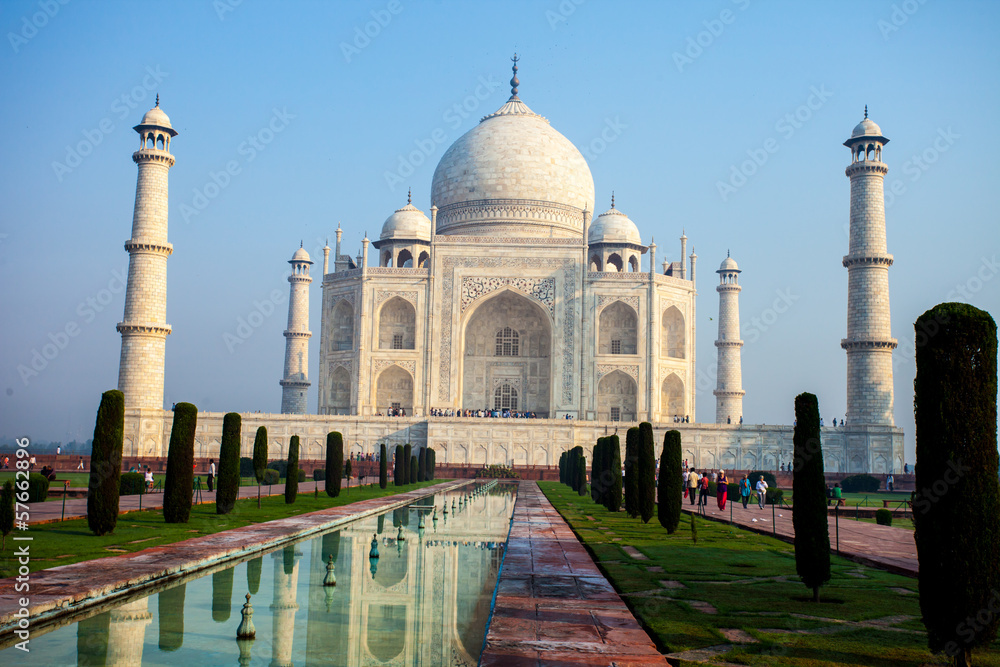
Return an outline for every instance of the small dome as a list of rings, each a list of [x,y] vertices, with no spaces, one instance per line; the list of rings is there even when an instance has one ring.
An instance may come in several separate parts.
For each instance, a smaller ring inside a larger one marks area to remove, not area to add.
[[[599,216],[592,224],[589,231],[588,240],[589,244],[605,243],[610,244],[625,244],[642,245],[640,234],[635,223],[619,210],[612,208]]]
[[[863,136],[882,136],[882,132],[879,126],[870,119],[866,117],[856,126],[852,132],[851,139]]]
[[[421,210],[409,203],[402,208],[397,210],[385,220],[380,236],[380,240],[393,239],[406,239],[426,241],[430,242],[431,230],[431,222]]]
[[[157,105],[146,113],[143,117],[140,125],[153,125],[173,129],[168,116]]]
[[[732,257],[727,256],[727,258],[721,263],[720,267],[720,271],[739,271],[738,265],[736,261],[731,258]]]
[[[312,263],[309,256],[308,252],[304,250],[305,249],[301,247],[297,249],[293,255],[291,262],[305,262]]]

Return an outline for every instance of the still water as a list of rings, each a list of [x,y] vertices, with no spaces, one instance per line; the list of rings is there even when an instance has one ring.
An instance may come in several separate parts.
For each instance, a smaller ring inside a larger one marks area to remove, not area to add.
[[[0,652],[0,664],[53,666],[214,665],[477,665],[513,511],[515,485],[495,484],[462,503],[473,487],[425,498],[408,507],[351,523],[336,530],[216,571],[43,634],[41,627],[33,631],[28,654],[10,647]],[[247,592],[251,597],[256,638],[251,642],[236,642],[236,632]],[[330,555],[334,563],[335,586],[323,586]],[[368,558],[374,535],[380,558]]]

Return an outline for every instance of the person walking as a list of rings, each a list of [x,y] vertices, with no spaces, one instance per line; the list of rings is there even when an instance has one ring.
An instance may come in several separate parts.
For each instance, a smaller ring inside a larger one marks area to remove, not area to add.
[[[688,479],[691,472],[685,467],[682,473],[682,477],[683,497],[686,498],[688,497]]]
[[[688,490],[690,502],[692,506],[695,504],[695,499],[699,482],[699,475],[692,467],[688,479]]]
[[[894,479],[892,474],[890,473],[887,477],[886,481],[886,485],[889,492],[892,492],[894,489]]]
[[[701,477],[699,481],[699,507],[707,507],[707,503],[709,488],[709,478],[706,470]]]
[[[77,470],[83,470],[85,469],[84,465],[84,461],[82,456],[80,456],[79,462],[77,468]]]
[[[724,470],[720,470],[717,482],[717,489],[716,494],[718,507],[722,511],[724,511],[726,505],[728,493],[728,479]]]
[[[214,486],[216,470],[216,467],[213,459],[210,459],[209,473],[207,479],[208,492],[214,491]]]
[[[746,474],[744,474],[739,484],[739,490],[743,508],[746,509],[752,492],[750,483]]]
[[[756,489],[758,496],[758,501],[759,509],[763,510],[766,502],[766,491],[768,486],[762,475],[756,483]]]

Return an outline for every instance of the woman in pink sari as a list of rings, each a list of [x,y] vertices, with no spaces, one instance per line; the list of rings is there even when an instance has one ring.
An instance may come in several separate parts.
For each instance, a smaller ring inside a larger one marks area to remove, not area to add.
[[[717,489],[716,493],[718,506],[720,510],[724,510],[727,502],[728,486],[728,479],[724,470],[720,470],[717,482]]]

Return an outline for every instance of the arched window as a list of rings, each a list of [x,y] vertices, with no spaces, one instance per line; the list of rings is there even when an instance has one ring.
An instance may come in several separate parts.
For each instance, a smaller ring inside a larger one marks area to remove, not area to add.
[[[602,265],[601,260],[599,256],[595,254],[591,257],[590,262],[590,271],[598,272],[602,271]]]
[[[494,395],[494,409],[499,410],[509,409],[510,410],[518,410],[518,392],[510,385],[506,383],[496,388]]]
[[[621,257],[617,254],[613,254],[608,257],[606,265],[606,270],[610,272],[613,266],[614,270],[618,272],[622,272],[623,268],[623,263]]]
[[[412,255],[409,250],[404,249],[399,253],[397,257],[396,266],[402,268],[411,268],[413,265],[413,259]]]
[[[639,272],[639,265],[637,257],[635,255],[631,255],[628,262],[630,272]]]
[[[345,300],[340,300],[332,311],[331,323],[330,352],[353,350],[354,310],[353,306]]]
[[[429,254],[425,251],[420,253],[417,264],[418,268],[425,268],[428,266],[429,258]]]
[[[519,356],[519,336],[518,332],[509,327],[504,328],[496,334],[496,341],[495,356]]]
[[[386,249],[381,252],[380,266],[385,267],[390,267],[392,262],[392,251]]]

